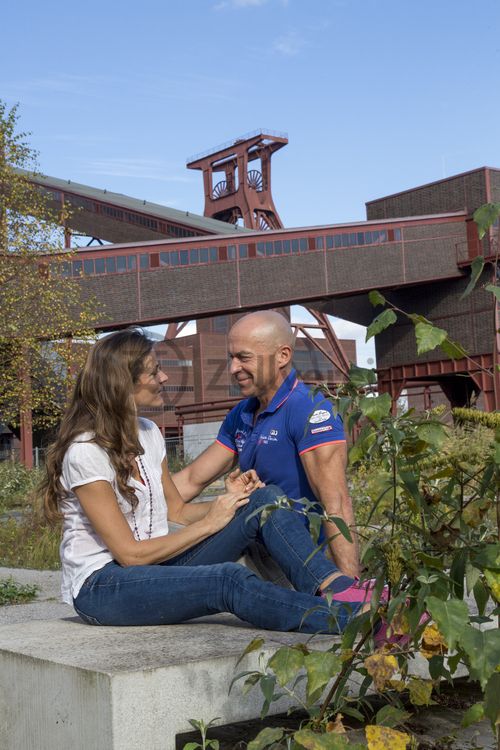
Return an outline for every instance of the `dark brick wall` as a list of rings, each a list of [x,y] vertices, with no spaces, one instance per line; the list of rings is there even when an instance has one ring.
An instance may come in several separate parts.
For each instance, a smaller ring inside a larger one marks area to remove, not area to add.
[[[260,299],[265,304],[282,302],[286,303],[290,300],[317,296],[321,296],[327,292],[324,263],[324,256],[322,252],[311,252],[309,255],[276,257],[253,259],[240,263],[240,292],[242,305],[255,305]]]
[[[196,266],[189,268],[161,268],[140,273],[142,310],[144,319],[158,319],[172,317],[191,319],[195,310],[199,314],[206,314],[226,307],[238,307],[236,263],[227,262],[214,265]]]
[[[486,201],[486,187],[485,170],[481,168],[472,172],[413,189],[393,196],[381,198],[366,204],[367,220],[377,220],[387,218],[414,216],[420,216],[465,210],[471,213],[479,206]]]
[[[118,274],[87,277],[81,280],[84,295],[94,295],[102,306],[99,321],[102,325],[141,322],[141,317],[138,303],[137,282],[137,277],[135,273]]]
[[[359,289],[367,289],[434,279],[438,277],[457,276],[457,253],[461,254],[466,248],[466,236],[465,221],[418,227],[409,227],[403,228],[404,245],[399,243],[353,248],[340,248],[327,255],[328,281],[328,292],[333,293],[342,293]]]
[[[500,202],[500,170],[490,169],[489,172],[490,181],[491,197],[491,202]]]
[[[446,330],[451,339],[462,345],[470,355],[487,353],[493,349],[493,312],[491,296],[481,288],[481,284],[487,283],[489,277],[485,274],[473,293],[462,301],[460,298],[468,282],[468,277],[458,281],[440,282],[426,286],[425,291],[417,287],[389,293],[385,295],[398,307],[408,312],[422,314],[437,326]],[[376,340],[377,366],[382,369],[387,367],[418,362],[433,361],[443,358],[443,353],[438,349],[423,355],[417,355],[413,324],[402,318],[393,326],[378,336]]]

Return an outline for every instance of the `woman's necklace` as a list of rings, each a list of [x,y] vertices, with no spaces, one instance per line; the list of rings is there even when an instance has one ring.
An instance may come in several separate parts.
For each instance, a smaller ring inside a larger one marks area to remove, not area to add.
[[[153,516],[153,496],[151,484],[140,455],[136,457],[139,463],[141,476],[144,478],[149,494],[149,522],[148,539],[151,539],[152,534]],[[134,526],[134,530],[136,538],[139,542],[141,539],[137,526],[137,522],[134,508],[132,508],[132,515]]]

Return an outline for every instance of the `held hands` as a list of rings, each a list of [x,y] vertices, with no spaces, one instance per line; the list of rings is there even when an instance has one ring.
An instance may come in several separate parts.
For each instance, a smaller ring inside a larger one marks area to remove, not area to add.
[[[265,486],[265,485],[259,478],[254,468],[242,473],[240,469],[238,468],[227,475],[225,479],[225,485],[227,492],[240,492],[242,491],[249,494],[255,490]]]
[[[248,493],[241,491],[236,492],[228,492],[219,496],[210,504],[210,508],[205,518],[205,522],[209,525],[210,533],[215,533],[225,527],[234,517],[237,509],[249,503]]]

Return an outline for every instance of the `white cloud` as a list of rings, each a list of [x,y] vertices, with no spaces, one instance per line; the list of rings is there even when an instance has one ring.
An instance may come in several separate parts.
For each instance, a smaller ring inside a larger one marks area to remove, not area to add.
[[[82,167],[82,171],[95,175],[102,175],[116,177],[149,179],[167,182],[186,183],[193,183],[194,179],[190,175],[172,174],[168,165],[163,164],[156,159],[114,158],[107,159],[98,159],[88,162]]]
[[[221,0],[221,2],[216,3],[212,8],[217,11],[228,9],[239,9],[251,7],[258,7],[266,4],[269,0]]]
[[[273,50],[278,53],[288,57],[297,55],[302,50],[306,44],[306,40],[295,31],[289,31],[288,33],[277,38],[273,44]]]

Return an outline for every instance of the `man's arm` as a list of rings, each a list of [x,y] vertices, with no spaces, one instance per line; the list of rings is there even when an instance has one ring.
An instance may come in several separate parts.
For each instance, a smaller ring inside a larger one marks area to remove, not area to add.
[[[171,476],[183,500],[188,501],[199,495],[204,488],[234,467],[238,461],[238,455],[218,442],[214,442],[191,463],[180,471]]]
[[[325,534],[330,540],[329,545],[335,563],[344,574],[351,576],[359,575],[359,551],[352,503],[348,490],[345,472],[347,456],[346,443],[341,442],[325,445],[321,445],[301,453],[300,457],[309,482],[316,496],[328,514],[342,518],[349,527],[353,540],[351,544],[339,531],[336,525],[330,522],[325,522],[324,526]]]

